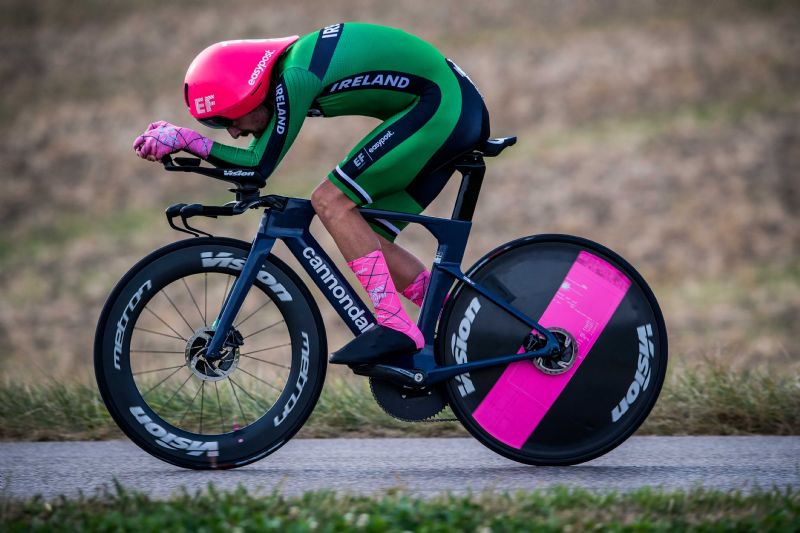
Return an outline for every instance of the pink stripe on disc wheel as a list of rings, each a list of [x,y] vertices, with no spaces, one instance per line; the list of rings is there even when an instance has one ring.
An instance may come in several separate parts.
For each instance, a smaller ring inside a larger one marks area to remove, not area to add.
[[[568,331],[574,338],[577,344],[577,353],[575,362],[571,369],[560,375],[547,375],[535,368],[531,362],[525,361],[510,364],[474,412],[473,417],[486,431],[500,441],[519,450],[528,439],[560,395],[592,348],[624,297],[631,283],[620,271],[606,261],[582,250],[571,267],[559,289],[539,320],[540,325],[548,328],[555,327]]]

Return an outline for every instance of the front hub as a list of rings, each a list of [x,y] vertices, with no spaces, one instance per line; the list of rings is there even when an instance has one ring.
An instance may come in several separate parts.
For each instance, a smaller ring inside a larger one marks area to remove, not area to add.
[[[206,357],[207,349],[215,332],[212,327],[199,328],[188,341],[185,350],[186,363],[193,374],[205,381],[219,381],[224,379],[236,369],[240,356],[241,334],[234,329],[230,332],[226,341],[220,351],[219,357],[211,360]]]

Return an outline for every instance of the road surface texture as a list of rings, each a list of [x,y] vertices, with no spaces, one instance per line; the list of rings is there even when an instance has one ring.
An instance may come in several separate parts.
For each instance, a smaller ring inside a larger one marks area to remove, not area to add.
[[[396,487],[418,496],[434,496],[446,491],[460,494],[488,489],[507,491],[539,489],[558,484],[597,490],[627,491],[646,486],[661,487],[667,490],[688,489],[698,486],[724,490],[800,486],[800,437],[634,437],[607,455],[584,464],[570,467],[530,467],[505,459],[471,439],[296,439],[259,462],[232,471],[188,471],[159,461],[127,441],[28,443],[0,443],[0,489],[7,497],[26,498],[39,493],[45,497],[91,495],[104,487],[112,487],[114,477],[126,488],[143,491],[157,498],[166,498],[183,486],[192,491],[205,488],[209,482],[226,491],[241,484],[252,491],[271,491],[274,487],[288,496],[321,489],[371,495]]]

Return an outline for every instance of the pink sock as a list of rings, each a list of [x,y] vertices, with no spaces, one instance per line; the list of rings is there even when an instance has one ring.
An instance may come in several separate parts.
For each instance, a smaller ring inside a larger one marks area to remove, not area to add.
[[[411,284],[410,284],[402,291],[402,295],[419,307],[421,307],[430,281],[430,272],[424,269],[414,280]]]
[[[382,251],[380,249],[347,263],[368,293],[374,305],[378,324],[406,334],[415,342],[417,349],[424,347],[424,337],[418,328],[410,319],[401,305],[396,289],[392,280]]]

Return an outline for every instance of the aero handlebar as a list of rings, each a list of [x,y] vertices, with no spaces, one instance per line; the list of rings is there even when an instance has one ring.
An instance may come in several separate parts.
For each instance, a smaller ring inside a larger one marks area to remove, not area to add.
[[[236,188],[235,192],[252,192],[264,187],[266,184],[266,178],[254,167],[232,167],[228,168],[204,167],[200,165],[201,161],[199,158],[177,157],[173,158],[168,155],[163,157],[161,161],[166,171],[190,172],[197,173],[234,184]]]

